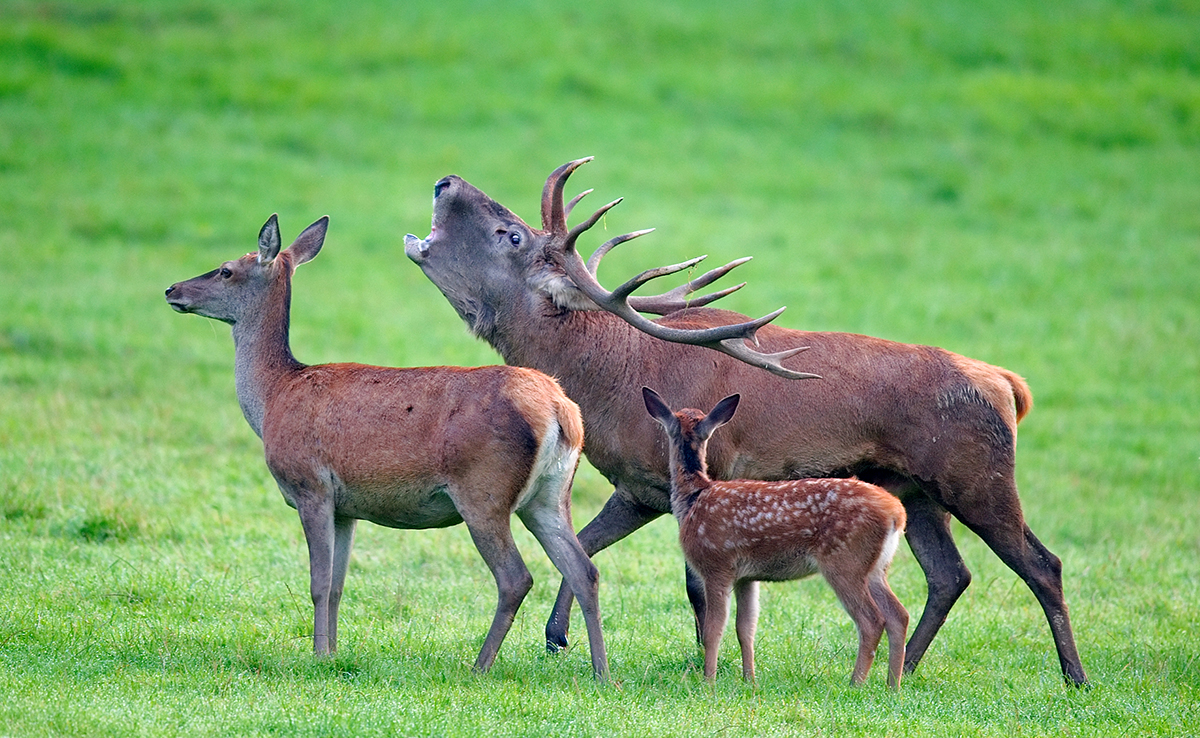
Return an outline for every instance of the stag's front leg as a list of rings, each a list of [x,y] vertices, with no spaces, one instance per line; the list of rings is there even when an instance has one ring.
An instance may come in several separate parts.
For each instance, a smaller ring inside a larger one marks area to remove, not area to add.
[[[909,673],[914,671],[957,600],[970,584],[972,576],[958,550],[951,533],[949,513],[922,491],[901,497],[907,513],[906,539],[914,556],[925,575],[927,586],[927,599],[916,627],[910,637],[906,648],[904,672]]]
[[[618,486],[601,511],[578,534],[579,541],[587,555],[591,557],[662,515],[664,511],[657,510],[637,501],[624,487]],[[546,626],[547,651],[554,652],[567,648],[571,606],[574,600],[570,585],[564,580],[561,586],[553,609]]]

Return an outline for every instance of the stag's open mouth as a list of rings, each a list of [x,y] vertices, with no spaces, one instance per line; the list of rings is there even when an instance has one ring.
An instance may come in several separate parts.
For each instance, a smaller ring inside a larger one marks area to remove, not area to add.
[[[429,242],[433,239],[433,235],[432,231],[430,235],[427,239],[421,239],[412,234],[408,234],[404,237],[405,253],[412,261],[418,264],[428,256],[429,250]]]

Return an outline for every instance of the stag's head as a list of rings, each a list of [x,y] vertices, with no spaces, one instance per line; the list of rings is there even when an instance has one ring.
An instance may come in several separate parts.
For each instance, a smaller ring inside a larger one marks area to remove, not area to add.
[[[548,300],[560,310],[604,310],[614,313],[638,329],[663,340],[706,346],[788,378],[813,377],[786,369],[778,362],[804,349],[761,355],[747,346],[758,329],[778,316],[782,309],[754,321],[697,330],[672,329],[643,317],[642,311],[662,315],[684,308],[703,306],[743,286],[737,286],[699,297],[691,295],[749,259],[738,259],[659,296],[632,296],[633,291],[653,278],[689,269],[705,257],[644,272],[609,293],[595,279],[600,259],[616,245],[651,232],[646,229],[618,236],[601,245],[585,264],[576,249],[576,240],[621,200],[610,202],[571,229],[566,220],[574,206],[589,190],[564,203],[564,190],[569,175],[592,157],[566,163],[554,171],[545,182],[541,204],[542,228],[533,228],[513,212],[455,174],[435,183],[431,232],[425,240],[410,234],[405,237],[405,252],[439,288],[476,336],[492,341],[498,314],[516,309],[512,301]]]
[[[563,205],[562,190],[571,172],[589,159],[577,160],[558,168],[547,181],[542,201],[542,228],[536,228],[457,175],[449,175],[434,185],[432,227],[428,237],[422,240],[410,234],[405,239],[405,252],[439,288],[476,335],[487,338],[496,312],[507,302],[528,295],[543,295],[564,309],[596,309],[568,279],[564,264],[568,238],[576,238],[565,226],[569,206]]]

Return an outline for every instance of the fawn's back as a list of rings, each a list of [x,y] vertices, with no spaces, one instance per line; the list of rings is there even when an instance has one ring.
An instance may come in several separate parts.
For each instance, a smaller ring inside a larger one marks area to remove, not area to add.
[[[681,524],[680,539],[687,560],[701,572],[714,568],[731,569],[734,579],[785,581],[811,575],[827,563],[832,566],[845,557],[847,566],[859,567],[857,558],[865,548],[883,551],[889,535],[897,538],[905,524],[905,511],[899,500],[879,487],[854,479],[806,479],[780,482],[740,481],[716,481],[700,492]]]

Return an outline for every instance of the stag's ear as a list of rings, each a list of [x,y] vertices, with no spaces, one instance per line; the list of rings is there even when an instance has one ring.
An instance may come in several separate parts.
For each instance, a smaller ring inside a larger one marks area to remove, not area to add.
[[[723,399],[712,410],[697,426],[697,433],[703,438],[708,438],[719,427],[727,423],[732,419],[740,400],[740,394],[734,394]]]
[[[259,252],[258,259],[259,263],[268,263],[274,260],[280,251],[281,245],[277,214],[272,214],[260,231],[258,242]]]
[[[651,416],[666,428],[670,429],[672,424],[678,422],[671,410],[657,393],[653,390],[647,387],[643,387],[642,392],[645,405],[648,412]]]
[[[326,234],[329,220],[328,216],[323,216],[304,230],[288,248],[289,253],[293,254],[297,266],[313,259],[321,251]]]

